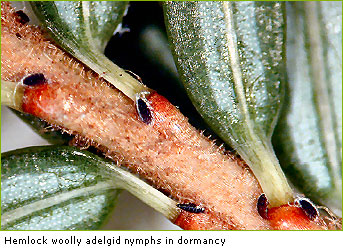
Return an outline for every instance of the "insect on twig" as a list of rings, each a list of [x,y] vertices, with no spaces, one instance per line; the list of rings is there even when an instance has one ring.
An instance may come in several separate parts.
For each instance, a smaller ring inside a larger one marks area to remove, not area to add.
[[[204,213],[205,211],[205,209],[200,206],[195,205],[197,204],[192,203],[189,203],[185,204],[177,204],[177,207],[185,211],[193,213]]]

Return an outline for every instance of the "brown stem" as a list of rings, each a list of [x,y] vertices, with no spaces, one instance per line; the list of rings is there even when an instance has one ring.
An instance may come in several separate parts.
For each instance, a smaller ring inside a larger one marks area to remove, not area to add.
[[[47,40],[39,29],[25,24],[21,24],[16,20],[16,16],[6,3],[2,3],[1,63],[2,79],[9,81],[18,82],[29,74],[42,73],[46,79],[46,83],[30,86],[25,91],[22,108],[25,112],[36,115],[52,124],[63,127],[91,140],[93,144],[102,149],[105,155],[126,166],[149,181],[157,188],[169,194],[179,203],[191,202],[203,206],[206,214],[214,220],[218,221],[217,225],[227,224],[226,228],[245,229],[265,229],[269,227],[268,222],[260,217],[256,209],[256,201],[261,192],[258,182],[241,161],[224,154],[210,141],[191,126],[183,115],[163,97],[155,93],[146,96],[152,108],[153,120],[151,124],[144,123],[137,114],[134,102],[112,87],[90,70],[86,68]]]

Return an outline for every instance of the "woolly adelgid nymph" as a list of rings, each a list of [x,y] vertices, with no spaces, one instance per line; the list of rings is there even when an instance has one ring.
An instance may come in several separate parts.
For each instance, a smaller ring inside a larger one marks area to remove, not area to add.
[[[149,103],[145,96],[149,94],[148,92],[144,92],[136,95],[136,108],[140,119],[146,124],[151,124],[153,121],[153,112],[152,108]]]
[[[205,209],[204,208],[193,203],[188,203],[184,204],[177,204],[177,207],[185,211],[192,213],[204,213],[205,211]]]
[[[24,79],[22,81],[24,85],[31,86],[42,84],[46,83],[47,82],[44,76],[44,74],[40,73],[35,73],[24,77]]]

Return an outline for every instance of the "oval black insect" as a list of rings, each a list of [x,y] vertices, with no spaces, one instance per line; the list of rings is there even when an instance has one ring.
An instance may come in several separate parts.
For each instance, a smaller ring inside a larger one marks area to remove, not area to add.
[[[268,208],[269,202],[266,196],[264,195],[266,194],[261,194],[259,198],[258,199],[257,204],[257,208],[258,212],[262,218],[267,219],[268,219]]]
[[[18,21],[22,24],[25,24],[29,22],[30,20],[28,16],[21,10],[16,11],[15,13],[17,16]]]
[[[136,102],[136,106],[138,114],[140,118],[144,123],[149,124],[152,122],[153,118],[150,105],[146,101],[141,98],[137,98]]]
[[[47,81],[44,75],[45,74],[39,73],[35,73],[30,75],[29,75],[24,78],[22,82],[24,82],[22,83],[29,86],[33,86],[46,83]]]
[[[310,220],[315,220],[318,218],[319,214],[319,212],[315,205],[308,199],[306,198],[299,198],[294,202],[298,205],[299,205]]]
[[[185,204],[177,204],[177,207],[185,211],[193,213],[204,213],[205,211],[205,209],[193,203],[187,203]]]

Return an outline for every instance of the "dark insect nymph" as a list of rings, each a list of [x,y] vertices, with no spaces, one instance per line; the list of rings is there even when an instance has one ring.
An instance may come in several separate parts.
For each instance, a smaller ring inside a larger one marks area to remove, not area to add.
[[[18,21],[22,24],[27,24],[30,20],[28,16],[21,10],[19,10],[14,13],[17,15]]]
[[[27,76],[22,80],[23,84],[27,85],[28,86],[33,86],[46,83],[47,81],[44,75],[45,74],[39,73],[35,73]]]
[[[319,216],[319,212],[315,205],[308,199],[306,198],[298,198],[295,200],[295,204],[302,208],[302,209],[309,219],[314,220],[316,220]]]
[[[257,208],[258,212],[262,218],[267,219],[268,219],[268,207],[269,203],[266,196],[264,195],[266,194],[261,194],[259,198],[258,199],[257,204]]]
[[[141,120],[146,124],[151,124],[153,120],[152,109],[150,105],[148,100],[144,97],[144,93],[140,93],[142,94],[137,95],[136,100],[136,106],[137,112]]]
[[[185,211],[193,213],[204,213],[205,211],[205,209],[192,203],[187,203],[185,204],[177,204],[177,207]]]

